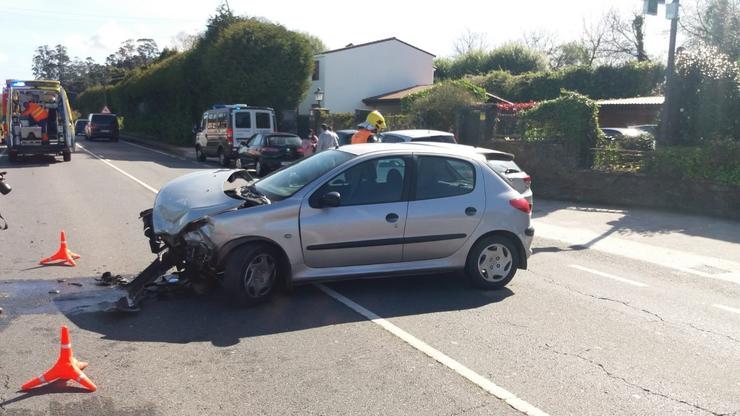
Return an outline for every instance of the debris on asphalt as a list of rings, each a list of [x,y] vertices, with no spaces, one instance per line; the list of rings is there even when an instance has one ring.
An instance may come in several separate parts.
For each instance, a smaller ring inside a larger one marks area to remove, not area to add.
[[[66,282],[66,279],[57,279],[57,282],[60,283]]]
[[[81,283],[75,282],[71,282],[67,284],[70,285],[79,287],[81,287],[84,285]]]
[[[51,290],[47,293],[52,294],[60,294],[60,291],[58,290]]]
[[[107,271],[102,274],[100,278],[95,278],[96,285],[103,286],[121,285],[125,285],[129,283],[125,278],[120,275],[113,276],[111,272]]]

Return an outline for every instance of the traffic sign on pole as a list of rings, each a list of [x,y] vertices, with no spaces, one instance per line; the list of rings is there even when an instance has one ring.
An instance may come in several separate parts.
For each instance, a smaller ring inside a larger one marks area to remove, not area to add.
[[[102,113],[106,114],[110,114],[111,112],[109,108],[108,108],[106,104],[102,109],[101,112]]]

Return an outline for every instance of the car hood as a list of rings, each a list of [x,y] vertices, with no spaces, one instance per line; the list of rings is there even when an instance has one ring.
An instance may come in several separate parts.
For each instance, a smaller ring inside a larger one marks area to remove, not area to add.
[[[177,178],[164,185],[159,191],[155,200],[152,215],[154,234],[164,234],[175,235],[181,232],[186,225],[201,218],[237,208],[246,202],[242,199],[231,197],[224,193],[224,184],[235,175],[246,171],[232,170],[216,170],[195,172]]]

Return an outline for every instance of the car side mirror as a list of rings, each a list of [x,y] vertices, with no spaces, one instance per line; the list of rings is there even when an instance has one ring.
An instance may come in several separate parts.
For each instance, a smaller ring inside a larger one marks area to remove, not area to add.
[[[341,204],[341,196],[339,192],[329,192],[323,195],[320,200],[320,207],[339,207]]]

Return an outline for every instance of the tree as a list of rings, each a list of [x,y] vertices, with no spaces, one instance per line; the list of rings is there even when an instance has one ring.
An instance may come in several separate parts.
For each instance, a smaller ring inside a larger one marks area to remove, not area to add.
[[[556,33],[548,30],[543,29],[528,32],[523,35],[521,43],[522,43],[530,49],[537,51],[543,54],[547,57],[550,64],[552,65],[553,61],[557,59],[561,45],[558,44],[558,37]]]
[[[696,5],[682,20],[682,26],[689,35],[689,45],[696,47],[703,45],[713,46],[734,60],[740,59],[740,0],[697,0]]]
[[[608,23],[603,17],[601,19],[595,22],[588,23],[585,19],[583,23],[583,33],[580,42],[581,47],[586,51],[586,64],[592,66],[599,60],[606,56],[605,46],[607,41],[608,31]]]
[[[195,34],[189,34],[185,32],[178,32],[175,36],[171,38],[171,48],[179,52],[183,52],[192,49],[195,45],[201,35]]]
[[[591,60],[591,56],[588,49],[580,42],[576,41],[570,41],[562,44],[558,46],[550,60],[550,65],[552,69],[560,69],[572,66],[590,65]]]
[[[307,32],[297,32],[301,35],[305,37],[309,44],[313,54],[317,54],[321,52],[327,51],[328,49],[323,41],[319,37],[314,35]]]
[[[633,58],[640,62],[648,61],[649,59],[645,50],[644,39],[644,16],[636,13],[630,19],[618,13],[615,9],[608,11],[604,18],[606,22],[608,31],[605,44],[605,52],[613,59],[620,61],[628,60]]]
[[[481,102],[480,98],[467,87],[457,82],[451,81],[441,83],[437,84],[430,90],[414,101],[410,105],[410,113],[420,121],[422,125],[432,129],[445,130],[455,126],[457,113],[461,110]]]
[[[58,80],[62,82],[66,81],[69,73],[69,68],[71,61],[66,49],[63,45],[59,44],[52,49],[47,45],[37,47],[33,59],[32,70],[36,79],[43,79]]]
[[[485,34],[478,32],[474,32],[467,28],[466,31],[457,39],[453,42],[453,49],[456,55],[460,56],[473,53],[485,51],[488,47],[488,45]]]

